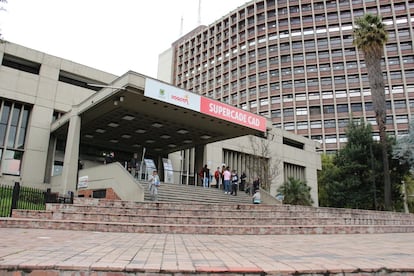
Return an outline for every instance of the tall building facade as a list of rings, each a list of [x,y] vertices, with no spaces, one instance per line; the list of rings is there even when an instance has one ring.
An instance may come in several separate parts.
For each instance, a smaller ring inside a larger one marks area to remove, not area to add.
[[[321,143],[320,151],[327,153],[337,151],[346,140],[345,131],[351,118],[364,120],[373,126],[375,140],[379,138],[363,53],[353,45],[353,30],[355,19],[369,13],[381,15],[388,31],[389,40],[384,49],[383,64],[387,110],[387,131],[392,137],[407,134],[414,107],[414,52],[413,48],[414,34],[414,2],[406,0],[372,0],[368,1],[356,0],[327,1],[307,0],[256,0],[245,4],[208,26],[200,26],[172,44],[171,48],[160,55],[160,61],[159,78],[186,89],[270,118],[274,127],[290,131]],[[168,61],[172,66],[165,66]]]

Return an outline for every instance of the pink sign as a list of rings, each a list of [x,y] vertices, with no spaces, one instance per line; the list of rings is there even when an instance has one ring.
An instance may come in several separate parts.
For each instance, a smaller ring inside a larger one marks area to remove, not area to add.
[[[238,124],[242,125],[265,132],[266,130],[266,119],[263,117],[231,106],[205,97],[201,97],[200,112],[204,114],[212,116],[225,120]]]

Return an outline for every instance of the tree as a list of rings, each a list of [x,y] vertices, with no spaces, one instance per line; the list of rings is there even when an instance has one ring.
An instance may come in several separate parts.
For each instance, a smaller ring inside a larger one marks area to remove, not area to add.
[[[363,17],[356,19],[356,27],[353,32],[354,38],[353,44],[364,53],[365,60],[371,92],[376,119],[379,130],[380,140],[382,147],[382,157],[384,173],[384,201],[386,210],[391,210],[391,185],[389,169],[388,154],[388,149],[386,133],[386,108],[384,82],[381,65],[381,61],[384,49],[384,46],[388,39],[388,35],[384,25],[380,16],[369,14],[365,14]]]
[[[382,162],[380,161],[382,154],[382,146],[372,139],[372,126],[363,122],[351,120],[346,130],[347,140],[346,145],[333,156],[326,156],[322,158],[322,169],[318,174],[319,196],[320,194],[319,202],[321,206],[347,208],[372,209],[381,210],[385,209],[383,184],[384,179]],[[390,158],[389,162],[390,166],[391,190],[394,199],[392,208],[399,211],[404,209],[401,190],[402,181],[408,172],[408,166],[400,164],[399,160]],[[388,142],[390,151],[394,142],[390,137]],[[391,151],[386,155],[391,156]]]
[[[319,206],[323,207],[334,206],[330,204],[332,200],[331,193],[332,191],[336,191],[338,186],[341,184],[335,180],[340,178],[338,176],[339,172],[339,168],[334,164],[335,155],[322,154],[321,156],[322,166],[322,170],[318,171],[318,192]]]
[[[410,168],[412,173],[414,173],[414,119],[410,124],[410,129],[408,135],[403,136],[398,138],[393,150],[393,157],[400,160],[401,163],[407,163]]]
[[[272,181],[279,175],[279,165],[281,161],[275,157],[278,155],[272,154],[270,140],[264,138],[260,138],[255,136],[249,136],[250,144],[253,154],[250,158],[250,162],[246,164],[247,169],[250,175],[254,177],[260,177],[260,184],[261,188],[269,192]]]
[[[378,150],[378,146],[372,138],[372,129],[370,124],[366,125],[363,121],[358,123],[354,120],[351,120],[346,130],[347,140],[347,144],[335,155],[334,163],[338,168],[338,173],[329,181],[333,182],[330,186],[337,189],[328,192],[332,195],[330,199],[332,206],[337,207],[369,209],[377,209],[377,179],[378,163],[375,157]]]
[[[289,176],[288,181],[284,182],[282,186],[279,187],[277,191],[284,196],[283,202],[286,204],[311,206],[313,202],[310,192],[312,187],[307,186],[306,182],[301,180],[290,177]]]

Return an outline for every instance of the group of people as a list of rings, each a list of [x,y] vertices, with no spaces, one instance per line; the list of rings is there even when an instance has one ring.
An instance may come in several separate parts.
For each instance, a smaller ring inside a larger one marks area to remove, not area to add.
[[[216,183],[216,187],[219,188],[221,182],[223,185],[224,193],[230,195],[237,196],[237,190],[244,190],[246,184],[246,180],[247,176],[244,172],[241,174],[240,179],[235,169],[231,171],[230,170],[229,166],[223,166],[221,170],[218,166],[214,176]],[[153,201],[157,201],[158,193],[158,189],[160,185],[160,180],[156,170],[154,170],[152,176],[149,177],[149,185],[148,187]],[[260,178],[258,177],[253,181],[253,185],[246,188],[245,192],[251,194],[249,193],[253,192],[252,201],[255,205],[261,203],[260,188]],[[210,174],[207,165],[205,165],[200,173],[203,177],[202,178],[203,187],[208,188],[210,183]],[[239,179],[240,181],[240,187],[239,186]],[[252,187],[254,189],[251,191]]]
[[[253,203],[261,203],[260,194],[260,178],[258,177],[253,181],[252,185],[247,186],[246,183],[247,176],[244,171],[239,177],[236,170],[230,170],[230,167],[223,165],[222,168],[218,167],[217,168],[214,174],[215,184],[216,188],[220,188],[222,186],[225,194],[236,196],[238,191],[244,191],[248,194],[253,194]],[[204,175],[203,182],[204,187],[208,187],[209,178],[205,177],[206,175],[210,176],[209,171],[206,164],[202,170]]]

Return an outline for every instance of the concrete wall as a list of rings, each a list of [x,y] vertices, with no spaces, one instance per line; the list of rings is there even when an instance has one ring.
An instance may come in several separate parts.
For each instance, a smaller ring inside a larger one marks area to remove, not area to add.
[[[2,59],[5,53],[35,62],[41,64],[39,75],[29,73],[4,66],[0,66],[0,97],[13,101],[17,101],[32,106],[26,138],[25,150],[21,165],[21,176],[1,175],[3,184],[10,184],[15,181],[20,181],[21,183],[40,188],[49,187],[43,183],[46,167],[46,162],[50,133],[50,125],[52,121],[52,116],[54,111],[66,112],[70,110],[73,105],[79,103],[91,95],[94,91],[71,85],[58,81],[59,71],[64,70],[71,73],[88,77],[104,83],[108,83],[114,80],[116,76],[108,73],[50,55],[12,43],[6,42],[0,43],[0,58]]]

